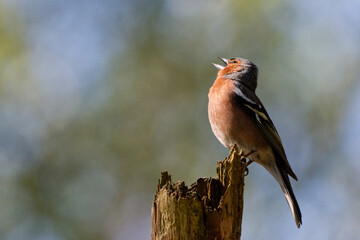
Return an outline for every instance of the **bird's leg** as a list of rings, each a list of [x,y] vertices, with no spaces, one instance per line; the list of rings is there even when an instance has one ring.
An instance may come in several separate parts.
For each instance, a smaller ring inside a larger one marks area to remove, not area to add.
[[[244,155],[245,159],[246,158],[257,151],[257,150],[253,148],[251,151]]]
[[[251,159],[248,159],[248,161],[246,163],[245,176],[247,176],[249,172],[248,166],[255,161]],[[251,151],[244,155],[245,158],[249,158],[247,157],[249,156],[257,151],[257,150],[253,148]]]

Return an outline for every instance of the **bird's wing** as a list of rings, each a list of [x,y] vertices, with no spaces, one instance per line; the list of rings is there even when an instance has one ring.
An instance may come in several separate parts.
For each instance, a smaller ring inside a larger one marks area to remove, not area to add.
[[[264,137],[268,141],[272,148],[280,158],[277,158],[278,164],[284,166],[288,174],[296,180],[297,178],[290,165],[287,159],[281,140],[277,131],[266,110],[261,102],[254,92],[250,90],[244,85],[240,83],[237,83],[233,98],[236,103],[245,110],[245,111],[252,119],[256,126]]]

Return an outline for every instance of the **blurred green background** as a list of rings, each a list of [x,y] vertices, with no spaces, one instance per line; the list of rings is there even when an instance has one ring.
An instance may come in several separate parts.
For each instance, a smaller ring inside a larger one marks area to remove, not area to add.
[[[298,231],[279,187],[269,174],[259,165],[251,165],[249,175],[246,179],[243,239],[359,239],[360,227],[360,1],[230,0],[225,1],[205,0],[194,1],[186,0],[104,0],[52,1],[0,0],[0,239],[8,240],[123,239],[150,239],[151,207],[156,185],[161,171],[168,170],[175,181],[184,180],[189,185],[199,177],[214,177],[216,162],[223,159],[228,152],[213,136],[207,118],[207,93],[216,76],[216,70],[209,63],[219,61],[217,57],[245,57],[256,63],[260,69],[257,92],[267,108],[282,138],[290,162],[299,179],[293,186],[303,214],[303,225]]]

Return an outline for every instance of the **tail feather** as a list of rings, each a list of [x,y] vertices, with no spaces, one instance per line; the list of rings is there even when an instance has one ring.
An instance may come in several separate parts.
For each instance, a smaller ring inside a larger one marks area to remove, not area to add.
[[[300,209],[297,201],[295,196],[291,185],[289,179],[288,174],[283,171],[279,171],[281,175],[282,183],[280,183],[280,185],[285,197],[290,208],[294,217],[297,227],[300,228],[300,226],[302,223],[302,217]]]
[[[276,179],[280,186],[282,190],[286,200],[289,206],[295,220],[297,226],[299,229],[302,222],[302,217],[300,209],[297,201],[292,188],[288,175],[285,169],[279,169],[276,165],[275,167],[271,169],[267,169],[274,177]]]

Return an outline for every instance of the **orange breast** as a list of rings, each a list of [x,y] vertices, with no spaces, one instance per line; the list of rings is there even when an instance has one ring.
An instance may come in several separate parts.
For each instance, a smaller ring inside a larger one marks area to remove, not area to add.
[[[246,113],[233,101],[232,97],[234,93],[235,86],[232,80],[218,77],[209,91],[209,97],[208,112],[210,124],[215,135],[218,139],[225,147],[230,148],[235,143],[245,151],[249,151],[253,148],[258,149],[268,148],[268,144],[266,140]]]

